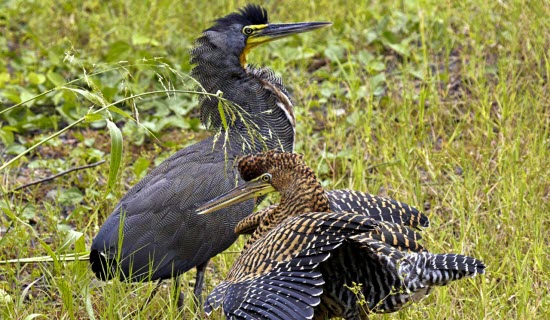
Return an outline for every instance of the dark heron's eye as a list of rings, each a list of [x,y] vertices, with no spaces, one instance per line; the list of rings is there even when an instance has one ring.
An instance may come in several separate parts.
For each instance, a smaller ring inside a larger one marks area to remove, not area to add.
[[[253,33],[253,29],[249,27],[244,27],[242,31],[243,33],[243,34],[247,35],[251,35]]]
[[[270,174],[264,174],[261,178],[262,181],[265,182],[270,182],[272,177],[271,176]]]

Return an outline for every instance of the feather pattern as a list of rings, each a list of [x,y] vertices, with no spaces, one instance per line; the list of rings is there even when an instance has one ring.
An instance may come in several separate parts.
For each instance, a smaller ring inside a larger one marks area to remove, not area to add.
[[[281,80],[268,68],[243,67],[238,59],[244,48],[241,30],[244,25],[268,23],[268,13],[258,5],[248,5],[239,11],[217,20],[214,26],[204,31],[191,51],[191,62],[195,65],[192,73],[202,89],[211,94],[223,91],[223,97],[238,107],[239,113],[234,113],[229,122],[226,140],[210,137],[179,151],[167,159],[127,192],[104,223],[92,244],[90,258],[92,269],[99,278],[106,280],[115,277],[132,281],[163,279],[174,277],[194,267],[205,264],[210,258],[229,247],[238,237],[233,232],[237,222],[253,212],[253,200],[230,207],[208,216],[197,216],[194,211],[201,204],[233,188],[241,179],[233,166],[235,159],[246,153],[259,152],[268,147],[291,151],[294,146],[294,120],[287,117],[292,114],[292,103]],[[218,110],[218,99],[203,97],[199,103],[203,122],[210,122],[217,131],[221,126]],[[259,130],[255,135],[252,130]]]
[[[394,312],[412,302],[420,300],[430,293],[431,287],[445,285],[451,281],[484,273],[485,267],[478,259],[456,254],[435,254],[427,252],[418,242],[421,236],[413,229],[429,225],[427,218],[414,208],[396,201],[347,190],[334,192],[332,201],[299,155],[271,151],[266,153],[245,157],[239,160],[238,169],[244,180],[251,180],[266,172],[272,176],[271,184],[281,195],[281,202],[243,220],[239,230],[254,230],[243,251],[232,267],[223,283],[215,289],[206,302],[205,310],[209,313],[220,306],[228,318],[233,319],[258,317],[272,319],[323,319],[335,317],[350,319],[366,319],[371,312]],[[334,206],[351,212],[332,212]]]

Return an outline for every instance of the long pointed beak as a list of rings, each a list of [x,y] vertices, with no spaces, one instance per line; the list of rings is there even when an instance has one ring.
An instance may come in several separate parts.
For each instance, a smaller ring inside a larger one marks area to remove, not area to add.
[[[306,32],[318,29],[333,24],[330,22],[304,22],[300,23],[276,24],[270,24],[268,25],[257,33],[249,37],[247,41],[247,46],[251,48],[261,44],[286,37],[292,35]]]
[[[303,22],[299,23],[275,24],[270,24],[265,28],[259,32],[257,36],[261,38],[263,37],[267,37],[271,40],[277,39],[300,33],[311,31],[328,26],[332,24],[331,22]]]
[[[208,202],[197,208],[195,212],[198,214],[207,214],[229,206],[238,203],[264,195],[276,191],[270,183],[261,181],[249,181]]]

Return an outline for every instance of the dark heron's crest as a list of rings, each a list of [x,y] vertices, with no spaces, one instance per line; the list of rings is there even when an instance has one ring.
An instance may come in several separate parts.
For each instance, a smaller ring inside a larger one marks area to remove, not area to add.
[[[249,20],[251,24],[265,24],[269,23],[268,15],[267,10],[258,5],[253,4],[249,4],[244,7],[240,9],[239,10],[241,16]]]
[[[217,19],[215,25],[208,29],[217,31],[222,30],[227,28],[227,26],[236,23],[243,25],[254,25],[267,24],[269,23],[268,14],[265,9],[258,5],[253,4],[249,4],[244,7],[238,10],[238,12],[232,13],[224,17]]]

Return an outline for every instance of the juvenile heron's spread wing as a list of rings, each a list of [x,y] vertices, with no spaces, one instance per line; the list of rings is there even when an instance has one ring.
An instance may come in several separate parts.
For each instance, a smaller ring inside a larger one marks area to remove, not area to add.
[[[325,192],[313,172],[299,155],[272,151],[263,154],[244,156],[238,163],[239,173],[245,181],[242,185],[215,199],[197,210],[204,214],[249,199],[255,195],[275,191],[281,194],[280,202],[246,218],[237,225],[237,231],[247,232],[254,230],[243,251],[230,270],[225,281],[213,290],[206,303],[205,309],[208,313],[221,305],[227,318],[310,319],[341,317],[348,319],[363,319],[373,312],[393,312],[428,295],[432,286],[445,285],[451,281],[484,273],[485,266],[478,259],[456,254],[435,254],[427,252],[419,243],[420,235],[414,230],[428,225],[428,219],[416,209],[396,201],[349,190]]]
[[[377,222],[367,217],[348,213],[304,213],[306,214],[290,218],[270,231],[266,235],[255,242],[238,258],[226,279],[209,296],[204,309],[207,313],[223,304],[224,312],[229,318],[233,317],[255,319],[259,318],[288,319],[304,319],[313,317],[313,308],[319,304],[324,282],[318,266],[329,258],[333,251],[354,235],[367,234],[377,228]]]
[[[363,215],[379,221],[386,221],[410,227],[415,229],[424,228],[429,226],[429,219],[424,214],[413,207],[398,201],[354,190],[327,190],[325,192],[330,204],[331,211],[338,212],[350,212]],[[268,212],[276,209],[277,204],[274,204],[264,209],[253,213],[239,222],[234,230],[238,234],[250,234],[254,232],[264,216],[269,214]]]

